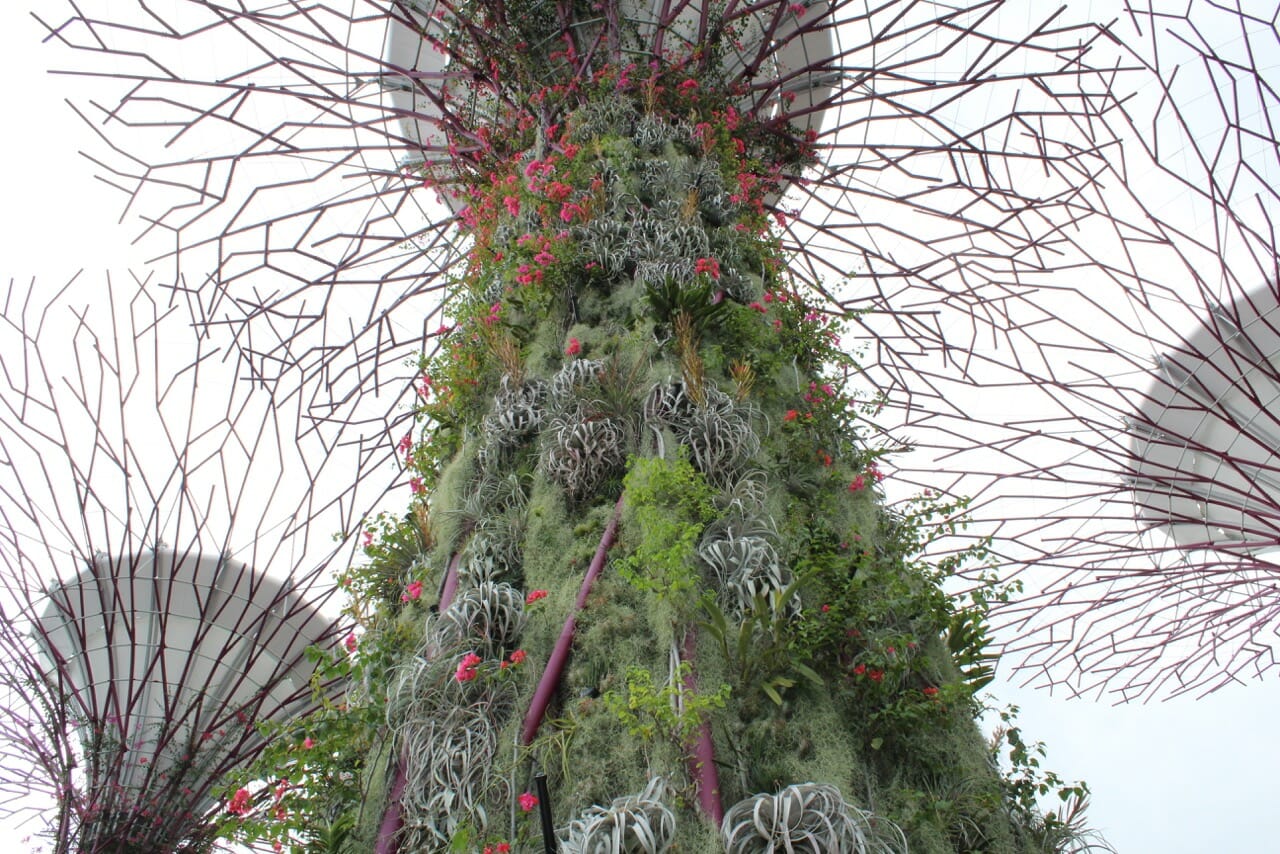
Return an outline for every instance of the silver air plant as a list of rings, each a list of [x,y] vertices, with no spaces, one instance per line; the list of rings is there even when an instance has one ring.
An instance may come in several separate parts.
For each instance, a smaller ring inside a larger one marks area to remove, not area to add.
[[[734,526],[716,526],[708,530],[698,547],[698,557],[715,573],[721,595],[729,612],[740,618],[752,610],[759,596],[775,601],[771,594],[784,590],[793,580],[793,575],[783,564],[775,548],[766,536],[752,531],[735,531]],[[793,596],[788,599],[788,607],[792,613],[798,612],[800,603],[797,597]]]
[[[666,782],[662,777],[652,778],[642,792],[614,799],[608,807],[593,806],[570,824],[561,845],[562,854],[661,854],[670,850],[675,834],[676,822],[674,813],[665,802]]]
[[[870,854],[906,854],[906,844],[897,828],[891,828],[892,839],[887,842],[878,840],[872,829],[872,815],[846,802],[834,785],[806,783],[788,786],[775,794],[756,794],[737,803],[726,812],[721,828],[726,854]],[[875,819],[878,825],[886,821]]]

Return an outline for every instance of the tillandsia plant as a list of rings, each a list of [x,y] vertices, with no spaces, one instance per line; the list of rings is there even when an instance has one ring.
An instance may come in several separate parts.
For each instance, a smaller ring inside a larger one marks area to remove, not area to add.
[[[351,572],[352,613],[364,626],[350,666],[357,707],[316,719],[366,730],[347,739],[367,752],[351,765],[366,788],[360,809],[338,799],[314,813],[340,819],[355,851],[532,850],[541,840],[534,770],[546,771],[563,846],[574,851],[916,851],[1040,850],[1019,813],[1036,807],[1008,794],[975,724],[977,681],[966,668],[981,654],[982,604],[965,606],[942,591],[949,569],[920,561],[932,513],[950,519],[960,508],[926,500],[906,516],[887,510],[880,486],[885,448],[873,446],[849,386],[860,367],[841,345],[841,319],[824,312],[790,274],[773,201],[815,161],[810,131],[746,107],[749,85],[719,76],[742,33],[732,24],[626,62],[635,25],[605,17],[577,28],[545,9],[477,5],[444,10],[428,28],[464,63],[472,44],[483,81],[439,94],[461,116],[444,125],[452,157],[419,166],[420,177],[452,205],[468,260],[458,273],[441,353],[421,363],[419,427],[399,448],[411,473],[411,511],[369,533],[367,566]],[[954,815],[916,796],[941,780],[975,792]],[[481,48],[496,32],[526,46],[505,58]],[[967,643],[946,641],[956,625],[968,626]],[[804,16],[799,4],[769,14]]]

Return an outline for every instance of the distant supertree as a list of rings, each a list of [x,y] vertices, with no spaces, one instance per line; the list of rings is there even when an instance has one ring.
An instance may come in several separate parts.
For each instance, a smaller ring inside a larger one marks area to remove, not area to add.
[[[937,475],[903,466],[900,479],[955,493],[974,483],[985,514],[1019,475],[1058,476],[1037,459],[1011,472],[1021,450],[1052,439],[961,393],[989,377],[1022,390],[1074,390],[1056,365],[1061,348],[1086,356],[1111,352],[1098,321],[1061,312],[1052,292],[1108,302],[1151,274],[1147,248],[1175,246],[1184,234],[1157,217],[1127,159],[1130,150],[1167,163],[1167,138],[1185,131],[1176,82],[1163,63],[1165,15],[1130,10],[1124,22],[1073,25],[1010,3],[768,3],[755,4],[403,3],[228,5],[198,1],[104,19],[79,8],[49,31],[84,57],[84,76],[127,81],[125,94],[86,102],[117,152],[103,167],[154,231],[173,235],[171,287],[189,296],[202,332],[233,345],[247,376],[303,408],[308,429],[347,431],[352,444],[402,457],[416,498],[412,515],[385,527],[352,580],[366,628],[359,699],[386,703],[395,746],[370,753],[362,844],[429,849],[531,837],[516,818],[536,758],[572,819],[559,836],[574,851],[640,837],[648,850],[805,844],[817,851],[895,847],[894,819],[916,849],[1066,847],[1055,826],[1028,817],[1027,789],[998,783],[977,743],[970,694],[984,682],[984,593],[967,609],[942,593],[971,542],[921,564],[915,552],[956,520],[957,503],[886,509],[875,488],[887,468],[870,414],[907,425],[903,438],[979,461]],[[852,327],[872,345],[856,364],[841,350],[830,316],[857,310]],[[1016,516],[988,517],[999,555],[1015,563]],[[989,469],[974,448],[981,423],[1009,430]],[[412,394],[427,431],[408,432]]]
[[[0,321],[5,381],[0,397],[0,597],[0,807],[9,823],[23,821],[56,852],[207,852],[227,819],[252,807],[260,793],[248,790],[228,804],[223,799],[228,775],[247,766],[265,746],[266,729],[312,709],[328,688],[311,684],[315,665],[306,648],[334,646],[336,609],[320,610],[335,589],[325,570],[351,552],[329,536],[341,530],[341,513],[314,500],[313,484],[324,484],[342,453],[308,457],[296,436],[296,417],[259,390],[234,381],[235,362],[191,338],[188,319],[137,282],[125,287],[74,282],[48,295],[12,283],[5,291]]]
[[[1134,9],[1111,29],[1129,58],[1112,83],[1134,92],[1090,127],[1097,145],[1088,171],[1107,192],[1081,191],[1073,238],[1056,246],[1063,265],[1077,270],[1010,298],[1004,308],[1018,329],[1009,340],[992,339],[971,354],[970,372],[981,388],[919,362],[914,388],[916,408],[904,430],[926,451],[915,460],[917,483],[973,496],[974,536],[992,536],[1006,576],[1022,579],[1027,594],[1001,608],[1000,632],[1019,679],[1071,693],[1121,701],[1204,693],[1264,675],[1276,662],[1275,456],[1277,242],[1273,215],[1280,197],[1276,81],[1262,60],[1280,46],[1274,16],[1251,16],[1243,6],[1154,4],[1145,11]]]

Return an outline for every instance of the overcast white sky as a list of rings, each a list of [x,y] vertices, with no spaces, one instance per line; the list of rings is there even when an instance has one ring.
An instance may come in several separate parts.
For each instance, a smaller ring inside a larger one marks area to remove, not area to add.
[[[1071,779],[1087,779],[1095,792],[1092,820],[1124,854],[1176,854],[1207,851],[1244,852],[1276,850],[1274,812],[1274,768],[1280,755],[1280,737],[1274,711],[1280,704],[1280,672],[1267,683],[1231,689],[1199,701],[1183,699],[1157,705],[1109,707],[1079,701],[1061,702],[1040,692],[1028,693],[998,684],[999,699],[1023,706],[1021,722],[1028,737],[1046,740],[1050,753],[1047,765]],[[130,233],[114,224],[118,210],[113,196],[94,178],[92,165],[77,153],[92,143],[89,133],[63,102],[72,81],[48,77],[38,43],[42,31],[18,3],[0,5],[0,78],[8,82],[3,97],[5,116],[0,162],[0,274],[24,282],[36,277],[38,287],[55,287],[79,270],[100,279],[107,270],[120,275],[138,262],[126,244]],[[24,830],[0,827],[0,840],[16,845]]]

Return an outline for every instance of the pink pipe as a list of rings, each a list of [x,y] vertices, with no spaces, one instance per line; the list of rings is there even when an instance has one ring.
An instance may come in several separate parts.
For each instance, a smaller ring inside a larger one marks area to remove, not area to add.
[[[688,771],[697,788],[699,805],[703,812],[719,827],[723,821],[724,813],[717,768],[714,758],[714,745],[709,721],[704,716],[699,725],[697,737],[687,746],[690,752],[687,758]],[[697,631],[691,626],[686,632],[680,654],[681,662],[691,665],[683,681],[684,689],[692,694],[696,690],[696,679],[692,664],[696,651]]]
[[[379,830],[375,850],[376,854],[395,854],[398,850],[398,835],[403,825],[403,815],[400,804],[407,782],[403,759],[397,763],[396,773],[388,798],[388,806]]]
[[[522,742],[526,746],[532,743],[544,719],[552,698],[560,683],[571,648],[576,626],[576,616],[584,608],[592,587],[603,568],[607,553],[615,541],[624,499],[620,496],[581,585],[574,607],[567,618],[535,691],[523,725]]]
[[[378,834],[375,850],[375,854],[396,854],[398,850],[398,835],[403,826],[403,813],[400,805],[407,782],[403,758],[397,762],[396,772],[388,797],[388,804]],[[456,593],[458,582],[461,552],[455,552],[448,564],[440,595],[438,610],[443,611],[449,607]]]
[[[458,588],[461,553],[457,551],[449,562],[440,593],[438,610],[442,612],[450,606]]]

